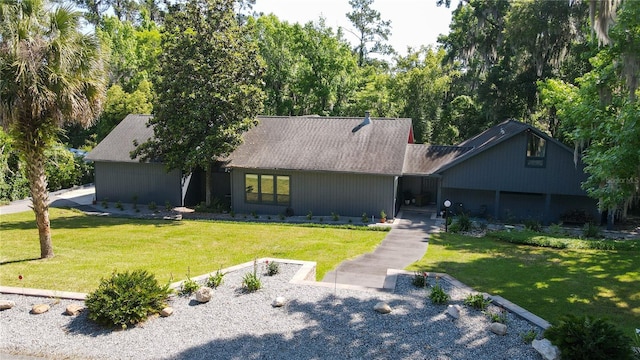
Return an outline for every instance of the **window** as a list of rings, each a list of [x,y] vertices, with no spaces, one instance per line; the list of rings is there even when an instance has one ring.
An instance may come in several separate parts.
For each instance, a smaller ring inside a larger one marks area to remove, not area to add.
[[[526,164],[527,167],[545,167],[546,163],[546,140],[530,131],[527,134]]]
[[[266,204],[289,205],[290,201],[290,177],[285,175],[255,174],[245,174],[245,202]]]

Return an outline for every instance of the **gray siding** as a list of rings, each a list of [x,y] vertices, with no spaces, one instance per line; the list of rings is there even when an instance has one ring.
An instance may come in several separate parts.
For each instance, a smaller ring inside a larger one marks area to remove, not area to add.
[[[587,194],[581,189],[580,184],[587,179],[580,165],[576,168],[573,161],[573,155],[566,149],[551,141],[547,141],[546,167],[542,168],[525,167],[526,151],[526,132],[522,132],[511,139],[481,153],[451,168],[444,171],[442,185],[445,188],[494,190],[514,192],[573,195],[583,196]]]
[[[139,204],[147,204],[153,201],[159,206],[163,206],[168,201],[174,206],[182,205],[181,174],[176,170],[167,173],[163,164],[135,163],[102,162],[95,162],[95,173],[96,201],[106,200],[112,202],[120,201],[124,203],[131,203],[135,195]]]
[[[253,211],[265,214],[283,214],[288,206],[262,205],[245,202],[244,186],[246,173],[259,174],[290,175],[291,202],[289,206],[293,209],[295,215],[305,215],[310,211],[316,216],[329,216],[332,212],[344,216],[360,216],[365,212],[378,218],[381,210],[385,211],[390,218],[395,212],[395,206],[397,179],[393,176],[348,174],[319,172],[275,171],[235,169],[231,172],[233,210],[237,213],[249,213]]]

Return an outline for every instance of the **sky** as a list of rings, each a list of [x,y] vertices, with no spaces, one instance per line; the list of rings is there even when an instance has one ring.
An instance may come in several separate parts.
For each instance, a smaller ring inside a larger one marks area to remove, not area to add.
[[[417,50],[421,45],[436,45],[438,35],[448,33],[452,9],[436,6],[436,0],[375,0],[371,7],[375,10],[379,11],[383,20],[391,20],[391,35],[388,42],[399,54],[406,55],[408,45]],[[356,37],[348,32],[347,29],[354,30],[345,14],[352,10],[348,0],[257,0],[253,10],[267,14],[274,13],[279,19],[293,23],[298,22],[303,24],[309,21],[317,21],[321,16],[325,18],[327,26],[334,28],[343,27],[346,40],[355,42]]]

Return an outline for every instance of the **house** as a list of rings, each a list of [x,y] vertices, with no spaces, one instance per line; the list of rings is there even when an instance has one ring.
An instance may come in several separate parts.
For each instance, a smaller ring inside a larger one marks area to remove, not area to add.
[[[221,201],[225,202],[237,213],[287,214],[328,216],[333,213],[345,216],[360,216],[364,213],[378,217],[382,209],[389,215],[395,215],[409,193],[417,206],[430,206],[439,211],[446,199],[454,203],[454,211],[463,209],[474,214],[499,219],[536,219],[548,222],[555,221],[566,211],[582,210],[597,217],[596,202],[588,197],[580,185],[586,178],[582,164],[574,163],[573,150],[530,125],[509,120],[455,146],[441,146],[414,144],[411,119],[393,119],[371,118],[367,115],[363,118],[306,116],[300,117],[258,117],[259,124],[245,133],[243,144],[214,168],[212,193]],[[130,159],[129,154],[134,148],[134,139],[140,144],[154,134],[146,125],[149,115],[129,115],[86,157],[96,163],[96,200],[127,201],[136,195],[140,204],[153,201],[159,204],[193,205],[203,200],[204,188],[204,174],[197,170],[191,174],[167,173],[161,163],[143,163]]]

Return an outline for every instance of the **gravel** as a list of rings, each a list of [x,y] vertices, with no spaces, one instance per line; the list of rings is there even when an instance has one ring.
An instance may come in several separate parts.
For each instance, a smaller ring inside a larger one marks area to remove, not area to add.
[[[480,311],[463,306],[463,300],[469,293],[441,280],[444,289],[451,297],[450,303],[462,306],[460,319],[454,320],[446,313],[447,305],[432,305],[427,297],[428,290],[413,287],[410,275],[400,275],[394,292],[364,291],[288,283],[299,269],[300,265],[280,264],[280,273],[271,277],[262,275],[263,288],[255,293],[246,293],[241,290],[242,277],[250,268],[226,274],[223,286],[215,290],[213,300],[200,305],[192,296],[174,296],[169,302],[175,313],[167,318],[154,317],[137,327],[124,330],[106,330],[89,321],[85,312],[75,317],[63,315],[67,305],[78,301],[0,294],[0,299],[15,300],[15,308],[0,312],[0,358],[3,353],[40,356],[55,359],[258,359],[264,358],[299,359],[541,359],[537,352],[522,340],[521,334],[531,330],[542,331],[537,327],[511,313],[507,314],[507,335],[501,336],[491,333],[489,317]],[[49,303],[52,309],[43,315],[30,315],[29,310],[36,303]],[[378,301],[387,302],[393,310],[390,314],[379,314],[372,309]],[[288,303],[279,309],[270,304],[278,296],[284,296]],[[488,311],[497,312],[498,308],[490,304]]]

